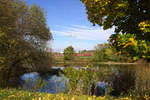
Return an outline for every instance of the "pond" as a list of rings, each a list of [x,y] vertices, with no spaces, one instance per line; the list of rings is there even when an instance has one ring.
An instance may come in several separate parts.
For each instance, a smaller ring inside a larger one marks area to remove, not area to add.
[[[110,94],[115,95],[119,95],[122,93],[126,93],[130,90],[132,89],[136,89],[140,91],[142,91],[143,88],[149,88],[150,78],[149,79],[148,74],[150,77],[150,68],[142,65],[94,65],[96,66],[92,68],[95,70],[95,73],[99,73],[109,72],[112,74],[103,75],[105,74],[98,74],[99,76],[98,75],[97,89],[96,96],[103,95],[105,94],[105,89],[108,85],[109,83],[113,89]],[[21,76],[22,81],[22,85],[24,89],[30,90],[34,90],[42,92],[57,93],[65,91],[65,89],[68,89],[68,84],[69,80],[64,74],[60,75],[56,75],[48,73],[42,74],[35,72],[31,72],[33,73],[27,73]],[[52,67],[52,69],[61,69],[63,72],[63,70],[65,67],[56,66],[58,67]],[[75,67],[74,65],[75,70],[79,70],[81,68],[86,69],[86,67]],[[92,89],[91,90],[92,92]]]
[[[33,90],[43,92],[55,93],[62,92],[65,88],[65,84],[66,80],[67,80],[65,76],[61,75],[61,76],[56,75],[52,75],[49,73],[45,73],[44,75],[40,75],[42,74],[35,72],[31,72],[33,73],[27,73],[21,76],[23,89],[29,90]]]
[[[150,67],[149,67],[146,65],[140,65],[142,64],[136,65],[110,65],[104,65],[100,64],[102,65],[92,65],[91,69],[88,71],[87,75],[97,75],[91,78],[94,78],[92,79],[91,80],[89,76],[84,79],[83,74],[85,74],[81,72],[80,73],[80,69],[88,70],[86,66],[81,67],[75,66],[73,66],[73,69],[78,71],[79,72],[79,74],[74,71],[71,69],[70,73],[67,73],[70,75],[65,74],[64,71],[66,69],[71,67],[54,66],[53,65],[52,70],[57,70],[63,73],[61,75],[59,74],[50,73],[50,72],[42,74],[37,72],[26,73],[21,75],[17,81],[9,81],[10,84],[14,86],[18,84],[19,82],[19,87],[21,87],[21,89],[33,91],[46,92],[54,94],[57,93],[63,92],[69,89],[70,88],[69,83],[70,83],[69,80],[70,80],[74,82],[77,82],[73,80],[77,78],[73,76],[79,76],[79,80],[83,82],[82,80],[84,80],[86,83],[86,79],[89,79],[92,81],[90,85],[86,84],[85,89],[86,87],[90,87],[90,88],[91,93],[98,96],[103,95],[104,95],[106,91],[105,91],[108,86],[111,86],[112,90],[112,91],[109,92],[109,94],[117,96],[121,94],[122,93],[127,93],[131,90],[136,90],[140,92],[142,92],[149,88],[150,88]],[[97,92],[93,92],[93,89],[97,90],[95,91]],[[87,80],[87,82],[88,84],[89,80]],[[74,77],[73,78],[73,79],[70,78]]]

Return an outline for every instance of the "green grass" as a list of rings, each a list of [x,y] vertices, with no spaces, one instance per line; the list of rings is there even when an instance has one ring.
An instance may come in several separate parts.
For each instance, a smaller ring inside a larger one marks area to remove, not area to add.
[[[105,98],[106,97],[102,97],[96,98],[96,96],[84,96],[86,95],[79,96],[75,95],[61,94],[51,94],[47,93],[33,92],[26,91],[13,89],[1,89],[0,92],[0,100],[101,100]]]
[[[13,89],[0,89],[0,100],[135,100],[137,99],[132,99],[129,97],[125,97],[115,98],[111,96],[106,96],[100,97],[92,96],[80,95],[76,95],[62,94],[64,93],[58,94],[51,94],[47,93],[33,92],[26,91]],[[150,98],[147,96],[143,97],[146,99],[144,100],[150,100]]]

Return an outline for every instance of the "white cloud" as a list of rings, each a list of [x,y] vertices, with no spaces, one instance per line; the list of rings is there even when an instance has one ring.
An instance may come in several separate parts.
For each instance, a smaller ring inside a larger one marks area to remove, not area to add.
[[[90,50],[94,49],[94,46],[98,43],[102,43],[107,42],[108,39],[110,35],[114,33],[114,28],[107,30],[103,30],[102,28],[98,27],[92,27],[77,25],[72,25],[69,27],[65,26],[57,26],[57,29],[59,29],[59,30],[52,30],[52,34],[56,34],[58,36],[68,36],[66,37],[72,36],[72,39],[70,38],[64,38],[62,37],[61,39],[56,37],[52,43],[53,50],[58,52],[62,51],[67,47],[71,45],[73,46],[76,51],[82,50],[87,49],[85,50]],[[75,38],[75,41],[72,40],[74,40]],[[85,41],[82,41],[83,40]],[[60,27],[60,29],[59,28]]]
[[[71,44],[75,50],[75,51],[86,50],[84,49],[89,50],[93,50],[94,48],[95,47],[91,44],[84,42],[74,42]],[[53,47],[53,51],[59,52],[63,52],[65,48],[66,48],[71,45],[69,44],[71,43],[65,42],[64,41],[64,45],[59,46],[55,46]]]
[[[82,50],[86,50],[84,49],[89,50],[90,50],[94,49],[93,45],[92,45],[88,43],[83,42],[81,43],[75,42],[77,43],[73,43],[72,45],[75,49],[77,51]]]
[[[93,28],[86,26],[77,25],[73,25],[69,27],[64,27],[64,29],[62,30],[52,30],[52,33],[55,34],[65,36],[71,36],[77,39],[90,40],[98,40],[106,42],[108,39],[110,35],[114,33],[114,28],[106,30],[101,29],[103,28],[97,27],[91,27]]]

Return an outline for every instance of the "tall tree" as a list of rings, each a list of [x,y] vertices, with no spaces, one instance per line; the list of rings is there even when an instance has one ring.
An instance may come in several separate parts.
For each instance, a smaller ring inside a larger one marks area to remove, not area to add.
[[[43,9],[42,9],[38,6],[34,5],[28,6],[24,1],[20,0],[0,0],[0,70],[1,74],[0,77],[2,76],[3,78],[8,80],[12,77],[16,76],[28,70],[25,69],[34,69],[38,70],[45,69],[46,66],[50,67],[51,59],[51,58],[48,52],[47,54],[46,48],[47,42],[51,40],[52,36],[50,31],[46,24],[46,21]],[[4,73],[1,72],[6,72]]]
[[[120,32],[125,34],[128,33],[132,34],[136,34],[138,39],[144,39],[150,41],[150,38],[147,38],[150,36],[149,32],[143,33],[138,26],[140,22],[148,20],[150,20],[150,5],[149,7],[150,1],[148,0],[81,0],[85,6],[86,7],[89,21],[93,23],[94,25],[97,24],[100,26],[103,26],[104,29],[107,29],[112,27],[115,26],[115,32],[118,33]]]
[[[148,49],[141,49],[141,41],[145,41],[143,42],[146,46],[144,47],[149,48],[150,46],[149,44],[150,40],[150,8],[149,3],[150,5],[150,0],[81,0],[85,6],[87,11],[89,21],[93,23],[94,26],[96,24],[103,27],[103,29],[108,29],[114,27],[115,27],[115,34],[112,34],[111,38],[110,36],[110,42],[112,45],[112,46],[116,47],[116,50],[120,52],[121,51],[125,48],[123,45],[129,45],[126,47],[126,51],[127,55],[137,59],[144,58],[142,57],[149,59],[149,51],[145,51],[147,52],[144,51]],[[134,36],[134,39],[137,43],[137,46],[133,46],[136,48],[128,47],[131,46],[129,42],[130,42],[130,38],[133,38],[132,36]],[[125,40],[129,41],[124,43],[121,42]],[[123,38],[117,38],[121,36]],[[134,56],[138,54],[140,55],[138,56]],[[123,44],[120,45],[119,43],[123,43]],[[126,52],[122,52],[120,53],[124,53]],[[130,36],[132,37],[127,37]]]

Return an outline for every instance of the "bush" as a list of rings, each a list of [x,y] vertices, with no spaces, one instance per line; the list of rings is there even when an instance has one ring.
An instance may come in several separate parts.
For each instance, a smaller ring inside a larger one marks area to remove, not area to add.
[[[71,46],[67,47],[64,51],[64,60],[72,60],[74,58],[74,54],[75,52],[73,47]]]
[[[95,67],[87,66],[86,68],[82,68],[76,69],[72,67],[66,68],[65,67],[64,72],[65,76],[69,79],[69,84],[66,85],[69,85],[69,90],[65,92],[71,94],[75,94],[92,95],[99,95],[98,92],[100,90],[96,90],[98,89],[98,82],[106,82],[106,83],[110,82],[112,74],[113,74],[113,71],[110,71],[111,69],[108,70],[108,68],[101,68],[97,70]],[[104,90],[106,89],[104,88],[103,88]],[[104,93],[99,93],[102,94]]]

